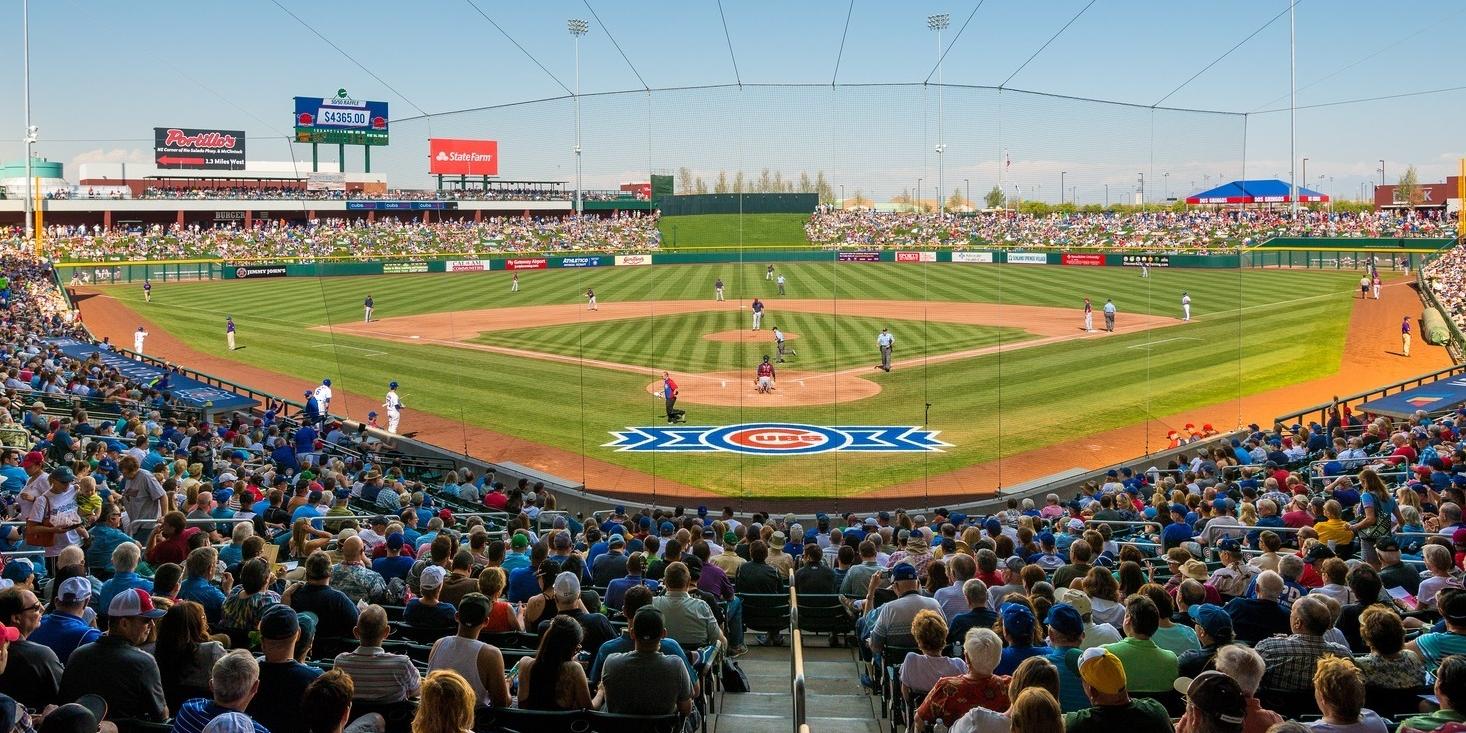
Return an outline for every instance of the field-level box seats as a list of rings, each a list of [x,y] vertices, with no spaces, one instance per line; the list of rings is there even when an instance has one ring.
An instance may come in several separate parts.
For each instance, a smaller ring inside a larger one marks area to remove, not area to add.
[[[787,632],[790,626],[790,610],[789,595],[787,591],[779,594],[737,594],[743,601],[743,623],[746,630],[762,633],[780,633]]]

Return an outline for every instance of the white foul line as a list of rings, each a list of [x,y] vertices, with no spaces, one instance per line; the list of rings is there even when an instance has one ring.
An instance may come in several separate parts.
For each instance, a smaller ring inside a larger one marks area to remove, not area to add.
[[[1171,338],[1163,339],[1140,344],[1133,345],[1125,348],[1130,349],[1145,348],[1149,349],[1151,346],[1168,342],[1191,340],[1189,341],[1199,341],[1203,339],[1192,337],[1173,337]]]
[[[325,343],[327,344],[320,344],[312,345],[311,348],[331,348],[350,349],[363,352],[367,356],[383,356],[388,355],[384,352],[347,345]]]

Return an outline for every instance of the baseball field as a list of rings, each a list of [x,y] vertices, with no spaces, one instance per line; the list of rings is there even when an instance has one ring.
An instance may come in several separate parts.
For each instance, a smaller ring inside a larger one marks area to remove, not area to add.
[[[1084,445],[1086,438],[1145,426],[1148,448],[1164,447],[1164,428],[1210,421],[1231,429],[1252,409],[1248,396],[1283,394],[1301,384],[1296,407],[1311,404],[1320,389],[1337,388],[1342,363],[1361,389],[1383,381],[1389,368],[1359,370],[1343,357],[1358,310],[1391,308],[1415,296],[1402,281],[1385,288],[1403,299],[1361,303],[1352,296],[1358,273],[1274,270],[1152,270],[1148,279],[1132,268],[954,264],[781,264],[786,296],[765,278],[765,264],[750,256],[745,264],[589,268],[519,272],[520,292],[511,293],[510,272],[155,283],[152,303],[144,303],[140,285],[97,287],[81,306],[92,329],[126,346],[139,323],[151,331],[146,351],[299,399],[303,391],[329,376],[352,418],[379,407],[388,380],[397,380],[406,407],[401,431],[492,459],[514,461],[611,491],[746,497],[821,498],[889,494],[971,495],[994,485],[979,469]],[[678,382],[689,427],[771,422],[831,426],[925,426],[945,448],[916,452],[840,452],[806,456],[624,451],[606,445],[629,428],[667,425],[659,390],[664,369]],[[771,395],[754,392],[754,369],[764,354],[776,355],[770,328],[783,330],[789,351]],[[879,371],[876,338],[883,326],[895,337],[892,372]],[[1117,332],[1104,334],[1101,308],[1108,297],[1118,307]],[[241,349],[229,353],[224,347],[224,316],[235,319]],[[1084,297],[1094,299],[1097,334],[1081,329]],[[750,330],[753,298],[765,303],[763,331]],[[1096,457],[1055,454],[1049,465],[1080,465]],[[363,323],[362,301],[369,293],[376,302],[374,322]],[[1180,321],[1183,290],[1193,299],[1193,322]],[[713,282],[720,278],[727,284],[725,302],[714,301]],[[600,310],[587,311],[586,288],[595,289]],[[1396,370],[1425,371],[1424,363],[1405,363]],[[1118,462],[1139,452],[1099,457]],[[1023,474],[1011,468],[1005,484]]]

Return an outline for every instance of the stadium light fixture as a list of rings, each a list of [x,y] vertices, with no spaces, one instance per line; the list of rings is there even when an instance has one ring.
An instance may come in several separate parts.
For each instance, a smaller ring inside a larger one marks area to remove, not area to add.
[[[30,101],[29,52],[29,0],[24,0],[23,5],[23,115],[26,125],[25,148],[25,170],[24,235],[28,242],[34,233],[33,221],[32,160],[32,147],[36,139],[37,128],[31,124]]]
[[[1378,170],[1381,176],[1381,186],[1386,185],[1385,160],[1383,159],[1379,159],[1380,166]]]
[[[1061,171],[1061,184],[1059,190],[1060,197],[1059,199],[1059,203],[1061,206],[1064,202],[1065,178],[1067,171]]]
[[[580,38],[588,33],[588,22],[582,19],[569,19],[567,23],[567,28],[574,39],[575,55],[575,115],[576,139],[574,149],[576,173],[576,188],[574,206],[576,216],[583,215],[583,180],[581,132],[580,77],[580,67],[579,44]]]
[[[928,16],[928,28],[936,32],[936,47],[938,83],[937,87],[938,97],[938,140],[935,150],[937,155],[939,172],[937,187],[938,214],[944,214],[945,203],[944,194],[944,158],[943,154],[945,149],[942,98],[943,94],[942,69],[942,48],[941,39],[942,31],[949,26],[950,14],[942,13]]]

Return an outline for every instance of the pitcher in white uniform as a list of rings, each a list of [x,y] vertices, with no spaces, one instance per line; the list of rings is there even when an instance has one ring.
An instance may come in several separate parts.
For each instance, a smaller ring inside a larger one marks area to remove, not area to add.
[[[1183,322],[1190,321],[1191,317],[1191,299],[1187,291],[1183,291],[1181,302],[1183,313]]]
[[[144,353],[144,340],[149,335],[143,326],[139,326],[134,335],[134,351],[140,354]]]

